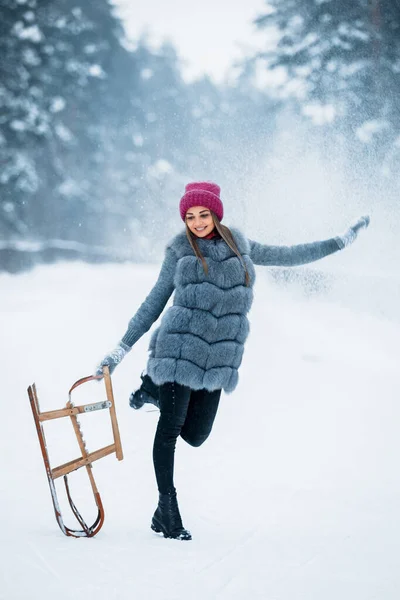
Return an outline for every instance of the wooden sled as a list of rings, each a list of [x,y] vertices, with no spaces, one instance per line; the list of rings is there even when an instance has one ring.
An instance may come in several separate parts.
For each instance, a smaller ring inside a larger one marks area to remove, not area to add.
[[[92,537],[98,533],[104,523],[104,511],[101,499],[93,476],[92,467],[93,462],[110,454],[115,453],[118,460],[123,460],[123,455],[115,408],[112,386],[108,367],[103,367],[103,375],[85,377],[75,382],[69,391],[69,399],[65,408],[46,412],[40,412],[39,403],[35,383],[27,389],[44,462],[57,522],[63,533],[68,536],[79,537]],[[51,469],[42,422],[63,417],[69,417],[76,435],[81,452],[81,457]],[[114,440],[112,444],[88,454],[77,416],[78,414],[87,413],[104,409],[109,409]],[[67,475],[81,467],[85,467],[89,478],[98,512],[97,518],[90,527],[86,524],[76,507],[70,494]],[[75,406],[71,400],[71,392],[82,384],[91,381],[104,378],[107,401]],[[69,528],[64,524],[60,509],[56,491],[55,480],[60,477],[64,478],[67,497],[73,513],[82,529],[74,530]]]

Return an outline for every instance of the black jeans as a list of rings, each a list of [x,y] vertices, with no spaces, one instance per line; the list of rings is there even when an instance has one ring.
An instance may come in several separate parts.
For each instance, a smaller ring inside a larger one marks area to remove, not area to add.
[[[174,470],[174,457],[176,442],[179,435],[189,444],[196,447],[200,446],[207,438],[211,431],[217,411],[222,390],[216,390],[211,392],[204,389],[194,391],[187,387],[174,382],[169,382],[160,386],[159,390],[160,404],[160,416],[154,441],[153,454],[153,459],[158,488],[159,492],[165,494],[174,490],[173,474]]]

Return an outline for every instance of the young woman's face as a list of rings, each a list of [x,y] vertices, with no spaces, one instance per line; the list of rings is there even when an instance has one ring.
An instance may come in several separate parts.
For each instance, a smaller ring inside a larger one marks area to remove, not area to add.
[[[192,207],[186,212],[186,222],[191,232],[198,237],[202,238],[206,236],[212,232],[215,227],[210,210],[207,208],[200,206]]]

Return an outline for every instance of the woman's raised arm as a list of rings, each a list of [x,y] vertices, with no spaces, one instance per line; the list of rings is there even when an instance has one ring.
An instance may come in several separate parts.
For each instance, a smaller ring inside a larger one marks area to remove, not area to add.
[[[331,238],[326,240],[290,246],[275,246],[263,244],[250,240],[250,257],[254,264],[268,266],[296,266],[313,262],[323,258],[344,248],[353,242],[356,238],[359,230],[368,226],[370,220],[368,216],[359,218],[343,235]]]

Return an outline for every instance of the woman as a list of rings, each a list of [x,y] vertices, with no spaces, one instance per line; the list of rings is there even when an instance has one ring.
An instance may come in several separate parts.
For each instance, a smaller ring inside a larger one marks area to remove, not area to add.
[[[116,348],[101,361],[96,374],[101,374],[102,366],[108,365],[111,373],[135,343],[159,317],[171,295],[175,291],[173,305],[166,312],[159,327],[151,337],[147,370],[140,393],[131,395],[131,405],[137,408],[146,400],[159,404],[160,416],[154,441],[153,458],[159,494],[159,503],[152,520],[151,528],[169,538],[191,540],[191,533],[182,526],[173,479],[175,444],[179,435],[192,446],[200,446],[210,434],[222,391],[231,392],[236,388],[244,346],[249,330],[249,324],[246,316],[252,304],[255,275],[254,264],[261,265],[294,266],[312,262],[338,251],[354,241],[360,229],[368,226],[370,217],[362,217],[342,236],[323,241],[286,247],[264,245],[248,239],[241,232],[222,226],[223,210],[219,186],[210,182],[197,182],[188,184],[180,201],[180,215],[186,226],[186,230],[175,236],[166,248],[165,256],[157,282],[130,322],[127,331]],[[153,401],[149,393],[159,397]]]

